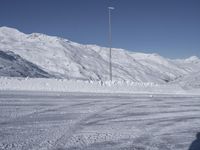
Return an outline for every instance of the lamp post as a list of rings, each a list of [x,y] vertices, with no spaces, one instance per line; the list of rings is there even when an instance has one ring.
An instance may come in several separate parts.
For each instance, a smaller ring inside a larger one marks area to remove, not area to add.
[[[111,21],[111,11],[114,10],[114,7],[108,7],[109,19],[109,48],[110,46],[109,53],[109,65],[110,77],[110,81],[112,81],[112,28],[111,24],[112,26]]]

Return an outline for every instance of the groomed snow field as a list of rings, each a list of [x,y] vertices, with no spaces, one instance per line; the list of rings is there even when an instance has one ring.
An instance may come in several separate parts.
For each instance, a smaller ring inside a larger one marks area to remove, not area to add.
[[[44,92],[18,92],[0,91],[0,150],[80,150],[155,150],[188,150],[191,142],[195,140],[195,136],[200,130],[200,96],[184,96],[172,94],[153,95],[147,94],[94,94],[88,93]]]

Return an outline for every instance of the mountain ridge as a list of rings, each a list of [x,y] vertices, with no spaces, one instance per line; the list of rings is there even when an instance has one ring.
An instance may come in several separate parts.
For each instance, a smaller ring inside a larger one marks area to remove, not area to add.
[[[39,33],[25,34],[21,32],[16,29],[5,27],[0,27],[0,49],[4,51],[11,51],[16,54],[34,64],[40,68],[45,72],[57,78],[61,78],[85,80],[103,80],[101,81],[109,80],[109,64],[108,59],[109,48],[103,47],[96,45],[85,45],[70,41],[66,39],[60,38],[56,36],[50,36],[43,34]],[[127,50],[112,48],[113,56],[112,54],[113,70],[113,79],[116,80],[140,82],[144,82],[167,83],[178,79],[184,76],[187,76],[195,72],[200,72],[200,61],[198,57],[194,56],[186,59],[182,59],[176,60],[165,58],[157,54],[149,54],[126,51]]]

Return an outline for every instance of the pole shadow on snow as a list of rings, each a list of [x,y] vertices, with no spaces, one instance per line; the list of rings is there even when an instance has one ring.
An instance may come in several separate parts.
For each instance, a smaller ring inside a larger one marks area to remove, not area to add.
[[[200,132],[196,134],[196,140],[192,142],[192,144],[190,146],[189,150],[200,150]]]

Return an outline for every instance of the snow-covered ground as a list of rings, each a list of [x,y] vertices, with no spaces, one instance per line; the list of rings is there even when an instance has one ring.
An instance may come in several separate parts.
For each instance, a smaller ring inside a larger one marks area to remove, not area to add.
[[[135,150],[187,150],[191,142],[195,140],[195,134],[200,131],[200,97],[196,96],[157,95],[145,95],[117,94],[61,93],[27,92],[16,92],[0,91],[0,150],[70,150],[74,149],[95,150],[116,150],[120,149]]]

